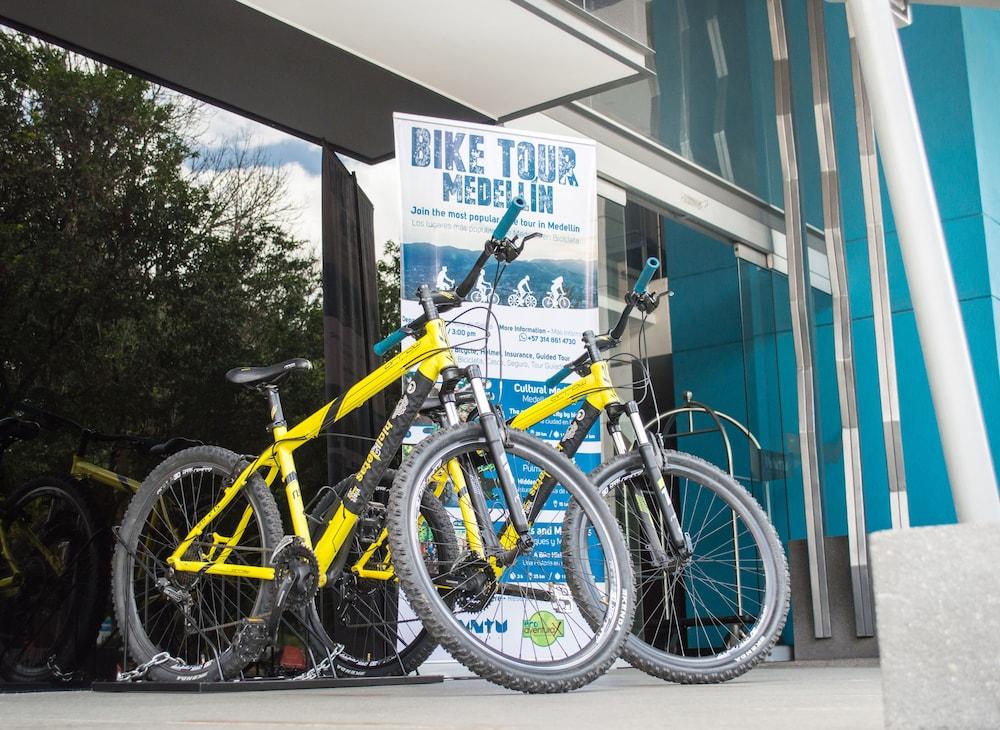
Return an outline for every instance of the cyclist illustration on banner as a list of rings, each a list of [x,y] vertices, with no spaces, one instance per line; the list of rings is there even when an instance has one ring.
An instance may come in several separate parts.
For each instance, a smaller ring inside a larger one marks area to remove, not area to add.
[[[447,276],[448,266],[442,266],[436,278],[435,288],[440,291],[452,290],[454,286],[455,280]]]
[[[537,300],[531,292],[530,285],[530,275],[525,275],[518,283],[514,292],[508,298],[508,305],[519,307],[533,307],[537,305]]]
[[[564,278],[561,274],[553,280],[548,293],[543,299],[543,307],[550,309],[556,308],[561,309],[568,309],[570,306],[570,302],[563,287]]]
[[[485,271],[481,270],[478,277],[475,290],[469,296],[470,301],[481,304],[490,303],[495,304],[499,304],[499,297],[493,290],[493,285],[485,280]]]

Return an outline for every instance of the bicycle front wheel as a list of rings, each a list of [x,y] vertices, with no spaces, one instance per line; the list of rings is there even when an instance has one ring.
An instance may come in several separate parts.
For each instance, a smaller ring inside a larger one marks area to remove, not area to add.
[[[666,568],[654,566],[640,524],[638,509],[652,511],[661,544],[669,550],[667,533],[652,501],[639,453],[615,457],[590,474],[602,495],[616,506],[619,521],[626,535],[637,579],[639,614],[622,653],[632,665],[652,675],[680,683],[718,683],[742,675],[765,658],[778,639],[786,620],[789,602],[789,578],[785,555],[773,526],[753,496],[723,471],[699,458],[682,452],[667,451],[662,473],[683,531],[690,537],[691,556]],[[573,552],[590,530],[583,510],[570,503],[562,543]],[[568,581],[586,615],[600,606],[585,577],[570,574]]]
[[[417,517],[427,495],[441,488],[437,475],[453,461],[469,484],[479,481],[489,502],[488,524],[479,526],[501,534],[510,514],[495,481],[497,473],[478,422],[445,428],[419,444],[398,472],[389,501],[390,540],[396,572],[411,607],[427,629],[456,659],[481,676],[511,689],[535,693],[568,691],[588,683],[603,673],[617,657],[634,613],[633,578],[624,542],[612,515],[575,464],[546,444],[526,433],[510,430],[507,435],[506,456],[517,483],[525,492],[544,472],[555,477],[556,488],[529,532],[534,547],[498,572],[494,556],[484,556],[467,530],[456,561],[425,560],[426,538],[417,528]],[[559,536],[561,521],[556,510],[564,506],[567,495],[573,497],[591,526],[586,538],[571,551],[560,551]],[[563,582],[570,571],[590,579],[597,606],[586,621]]]

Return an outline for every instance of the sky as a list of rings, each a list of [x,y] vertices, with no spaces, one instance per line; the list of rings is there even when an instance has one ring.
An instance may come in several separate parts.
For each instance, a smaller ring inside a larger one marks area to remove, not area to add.
[[[319,146],[220,108],[205,106],[203,128],[197,136],[203,147],[209,150],[222,146],[228,140],[246,135],[252,147],[259,148],[268,162],[281,168],[286,176],[288,201],[297,211],[288,221],[288,228],[295,237],[308,242],[318,258],[320,252],[322,233],[321,208],[321,172],[322,152]],[[369,165],[342,155],[341,159],[347,168],[357,175],[360,186],[374,205],[374,237],[377,257],[381,255],[386,240],[400,240],[400,198],[397,168],[395,159],[375,165]]]

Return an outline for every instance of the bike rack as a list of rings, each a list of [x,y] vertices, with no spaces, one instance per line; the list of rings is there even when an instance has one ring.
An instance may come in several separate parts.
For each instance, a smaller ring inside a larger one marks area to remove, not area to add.
[[[388,677],[344,677],[297,680],[293,678],[283,679],[256,679],[202,682],[174,682],[152,681],[119,682],[115,681],[93,683],[92,690],[96,692],[158,692],[209,693],[338,688],[424,684],[440,683],[444,681],[443,675],[411,675]]]
[[[749,486],[755,481],[762,482],[764,494],[764,507],[769,519],[772,519],[772,509],[770,479],[763,478],[763,449],[758,439],[746,426],[728,414],[716,410],[706,404],[693,400],[693,392],[685,391],[683,395],[685,405],[658,415],[645,424],[646,429],[661,434],[664,439],[677,439],[688,436],[718,433],[723,443],[726,459],[724,470],[733,478]],[[745,437],[750,446],[751,475],[743,476],[735,474],[732,443],[725,425],[730,424]],[[706,428],[695,428],[694,417],[698,413],[703,413],[711,419],[714,425]],[[668,433],[677,422],[679,416],[687,414],[688,430]],[[755,466],[760,479],[754,479],[753,475]]]

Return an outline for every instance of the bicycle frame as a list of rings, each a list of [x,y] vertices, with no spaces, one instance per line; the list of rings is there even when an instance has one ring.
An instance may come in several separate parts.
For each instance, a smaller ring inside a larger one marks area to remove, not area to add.
[[[599,418],[602,411],[607,411],[610,417],[609,428],[618,454],[629,452],[618,422],[622,415],[628,415],[635,430],[640,450],[645,450],[646,471],[656,489],[649,488],[647,495],[666,519],[670,539],[676,549],[685,544],[685,538],[671,504],[667,488],[658,468],[653,467],[652,446],[643,427],[634,403],[624,403],[619,397],[611,380],[608,361],[594,358],[590,365],[590,372],[567,387],[554,393],[523,411],[508,422],[511,427],[524,430],[582,401],[582,406],[556,448],[572,457]],[[628,493],[641,516],[646,537],[655,556],[662,561],[669,560],[651,521],[650,511],[643,493],[633,490]],[[533,484],[524,500],[524,508],[531,524],[539,514],[554,486],[543,472]],[[505,535],[512,529],[507,525]]]
[[[122,490],[132,493],[137,492],[142,483],[126,476],[107,469],[74,455],[72,461],[69,474],[74,478],[88,480],[103,484],[118,490]]]
[[[313,549],[319,566],[320,586],[325,584],[328,569],[350,538],[392,456],[399,450],[402,440],[435,382],[445,369],[456,367],[444,322],[440,318],[427,321],[424,333],[417,341],[350,388],[341,398],[333,400],[289,430],[272,404],[274,443],[241,471],[219,500],[190,531],[166,562],[176,570],[268,580],[274,580],[274,568],[231,564],[226,561],[238,544],[252,517],[252,508],[247,506],[233,534],[229,536],[214,534],[205,560],[184,560],[184,553],[247,484],[247,480],[259,470],[268,469],[264,480],[271,487],[280,472],[284,485],[294,533]],[[416,364],[417,369],[397,407],[377,436],[356,478],[314,545],[311,540],[292,453],[303,444],[319,436],[328,427],[356,409],[394,382],[403,378]],[[449,475],[456,485],[471,547],[480,547],[479,529],[461,470],[453,461],[448,466]],[[362,577],[392,579],[392,571],[367,569],[365,565],[374,552],[374,546],[363,554],[353,568]]]

